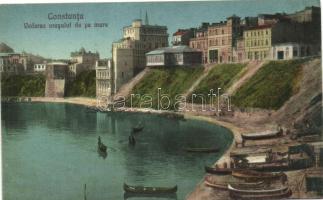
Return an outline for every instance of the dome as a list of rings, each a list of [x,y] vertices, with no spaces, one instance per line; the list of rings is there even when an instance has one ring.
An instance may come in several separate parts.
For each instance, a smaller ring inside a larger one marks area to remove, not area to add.
[[[4,43],[0,43],[0,53],[14,53],[14,50],[10,47]]]

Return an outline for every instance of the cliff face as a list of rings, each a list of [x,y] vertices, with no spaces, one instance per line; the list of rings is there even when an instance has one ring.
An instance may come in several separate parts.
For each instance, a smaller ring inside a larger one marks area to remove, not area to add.
[[[302,134],[320,133],[322,129],[322,80],[321,59],[317,58],[309,61],[302,66],[302,74],[300,83],[300,87],[298,93],[293,96],[276,112],[272,116],[274,121],[278,123],[281,122],[287,127],[295,130],[297,133]]]

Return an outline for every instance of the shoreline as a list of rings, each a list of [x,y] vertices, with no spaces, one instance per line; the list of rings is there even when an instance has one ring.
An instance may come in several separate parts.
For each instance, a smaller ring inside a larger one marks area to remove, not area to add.
[[[182,115],[186,119],[198,120],[203,121],[219,126],[229,129],[233,137],[232,142],[228,148],[227,148],[223,154],[218,160],[214,161],[214,165],[220,162],[228,162],[230,159],[230,152],[235,148],[235,143],[241,141],[241,132],[239,128],[232,123],[218,120],[210,116],[205,116],[197,114],[181,112],[177,112],[165,110],[142,109],[138,108],[130,108],[122,110],[116,112],[130,112],[147,113],[158,114],[162,115],[165,114],[169,114]],[[60,98],[44,97],[24,97],[32,100],[27,102],[36,103],[42,102],[53,103],[66,103],[84,106],[93,107],[97,106],[97,101],[95,98],[79,97]],[[194,196],[196,192],[198,193],[202,184],[204,179],[202,178],[196,185],[192,191],[186,195],[185,199],[190,199],[190,196]]]

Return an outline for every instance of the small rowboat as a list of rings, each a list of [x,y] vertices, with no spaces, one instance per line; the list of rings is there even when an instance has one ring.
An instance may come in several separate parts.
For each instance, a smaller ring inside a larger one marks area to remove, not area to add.
[[[131,186],[124,183],[124,185],[123,187],[125,192],[131,193],[144,194],[161,194],[176,193],[177,191],[177,185],[173,187],[153,187],[135,186]]]
[[[138,127],[134,127],[132,128],[133,132],[139,132],[143,130],[145,128],[142,126],[136,126]]]
[[[157,198],[166,199],[177,199],[177,194],[175,193],[156,194],[143,194],[135,193],[125,192],[124,195],[124,200],[132,198],[141,198],[150,199],[154,198],[153,199]]]
[[[251,179],[255,180],[260,179],[277,179],[281,178],[286,177],[286,176],[287,175],[282,172],[275,173],[269,172],[260,172],[253,170],[233,170],[231,175],[237,178],[246,179]]]
[[[214,148],[185,148],[183,149],[187,152],[205,153],[207,153],[218,152],[220,149],[216,147]]]
[[[228,175],[232,173],[232,169],[230,168],[216,168],[205,166],[205,170],[207,173],[221,175]]]
[[[107,146],[100,142],[99,144],[98,142],[98,150],[101,152],[105,152],[106,154],[107,150]]]

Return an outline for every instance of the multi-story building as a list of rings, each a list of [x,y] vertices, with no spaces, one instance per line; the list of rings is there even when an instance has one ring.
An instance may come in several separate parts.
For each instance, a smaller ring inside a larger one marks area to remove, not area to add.
[[[16,74],[21,74],[26,72],[27,68],[27,58],[25,55],[18,53],[0,53],[0,71],[1,73]]]
[[[69,67],[68,78],[70,79],[74,79],[80,72],[88,70],[94,70],[96,61],[99,60],[99,54],[98,52],[94,53],[90,51],[88,52],[83,48],[82,47],[79,51],[73,52],[71,53],[71,57]]]
[[[243,36],[245,44],[245,54],[248,60],[262,60],[270,58],[270,51],[272,46],[278,44],[282,43],[293,42],[300,43],[302,40],[302,36],[298,34],[302,29],[301,25],[284,20],[285,21],[280,21],[273,24],[261,25],[253,27],[246,28],[243,33]]]
[[[241,32],[240,18],[236,16],[232,16],[226,19],[228,20],[224,22],[216,23],[211,24],[208,28],[208,63],[225,63],[232,62],[233,58],[233,49],[232,49],[236,44],[236,39],[240,36]]]
[[[116,93],[121,86],[123,84],[127,82],[136,74],[142,70],[146,67],[146,59],[145,54],[150,51],[157,48],[164,47],[168,46],[168,39],[167,28],[166,26],[150,25],[148,23],[148,19],[146,19],[146,24],[142,24],[142,20],[138,19],[133,21],[131,26],[123,27],[123,38],[120,40],[112,44],[112,55],[114,71],[114,92]]]
[[[194,37],[194,34],[196,30],[195,28],[192,28],[188,29],[178,29],[173,35],[172,40],[172,44],[175,46],[180,45],[184,45],[189,46],[190,39]]]
[[[196,49],[200,50],[202,53],[202,63],[204,64],[208,63],[208,29],[209,23],[202,23],[202,24],[195,32],[194,38],[191,38],[189,44],[190,47]]]
[[[110,59],[103,59],[105,60],[100,60],[96,62],[96,94],[97,98],[111,98],[111,97],[113,93],[112,87],[113,89],[113,73],[112,60]]]
[[[233,62],[237,62],[239,63],[244,62],[246,61],[245,52],[245,45],[243,37],[239,37],[241,38],[237,38],[236,45],[237,46],[233,47]]]

